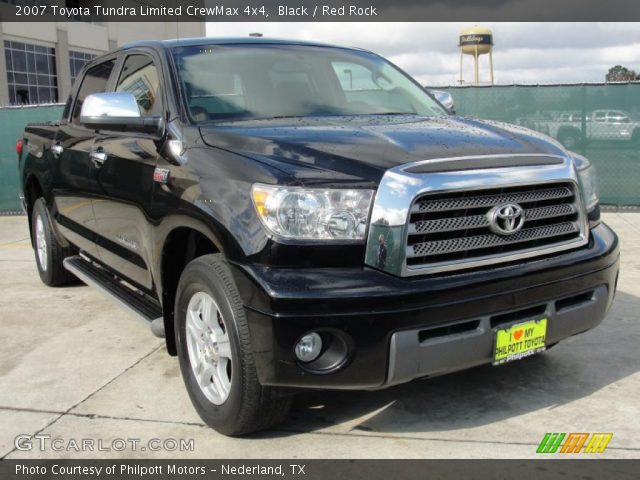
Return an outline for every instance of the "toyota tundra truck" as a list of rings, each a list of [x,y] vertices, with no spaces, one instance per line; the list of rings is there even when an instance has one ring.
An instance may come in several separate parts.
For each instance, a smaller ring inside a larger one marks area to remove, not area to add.
[[[601,221],[593,167],[587,158],[568,151],[554,139],[522,127],[455,116],[401,69],[370,51],[315,43],[249,37],[236,39],[191,39],[137,42],[90,61],[77,80],[59,122],[28,125],[17,145],[23,196],[39,275],[45,284],[58,287],[78,279],[106,294],[165,339],[168,355],[177,356],[191,401],[205,423],[226,435],[240,435],[274,426],[285,418],[296,391],[319,389],[378,389],[485,364],[499,365],[538,353],[569,337],[599,325],[613,301],[619,268],[617,235]]]

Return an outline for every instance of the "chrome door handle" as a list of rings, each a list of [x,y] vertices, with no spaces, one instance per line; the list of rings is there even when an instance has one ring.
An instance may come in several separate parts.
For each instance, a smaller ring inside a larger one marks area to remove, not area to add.
[[[51,146],[51,150],[54,156],[57,156],[61,154],[64,150],[63,146],[59,144],[54,144]]]
[[[93,163],[93,164],[96,168],[100,168],[104,163],[107,159],[107,155],[105,152],[99,151],[93,151],[90,153],[90,157]]]

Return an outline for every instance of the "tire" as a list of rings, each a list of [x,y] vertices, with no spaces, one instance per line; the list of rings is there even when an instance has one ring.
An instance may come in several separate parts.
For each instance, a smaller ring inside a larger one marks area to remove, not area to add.
[[[175,320],[176,341],[181,372],[190,398],[197,412],[205,423],[220,433],[231,436],[239,436],[272,427],[283,421],[290,410],[293,397],[280,393],[277,389],[261,386],[258,380],[248,326],[241,299],[223,254],[212,254],[197,258],[188,264],[181,275],[176,295]],[[208,368],[198,368],[197,365],[203,365]]]
[[[77,278],[63,267],[63,261],[66,257],[76,254],[73,246],[65,247],[60,244],[55,236],[47,207],[43,198],[38,198],[34,204],[31,215],[33,244],[37,267],[41,279],[44,284],[52,287],[65,285],[76,282]]]
[[[570,149],[576,148],[580,142],[580,136],[578,132],[568,131],[564,131],[559,134],[558,140],[565,148]]]

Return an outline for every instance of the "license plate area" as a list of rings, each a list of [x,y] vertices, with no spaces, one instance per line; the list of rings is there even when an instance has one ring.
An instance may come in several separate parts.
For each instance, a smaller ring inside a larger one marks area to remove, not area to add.
[[[498,328],[495,335],[494,348],[493,365],[498,365],[512,361],[521,359],[542,351],[546,349],[547,318],[539,319],[522,322],[502,328]]]

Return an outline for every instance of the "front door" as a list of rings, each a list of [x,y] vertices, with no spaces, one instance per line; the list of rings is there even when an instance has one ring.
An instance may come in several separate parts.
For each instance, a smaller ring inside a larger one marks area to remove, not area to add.
[[[149,135],[132,133],[112,133],[104,132],[96,138],[93,146],[94,158],[91,169],[100,191],[99,197],[94,200],[94,209],[102,242],[98,245],[101,259],[112,268],[137,285],[149,290],[153,287],[150,265],[152,254],[149,213],[154,189],[153,177],[158,155],[158,140]],[[130,92],[135,96],[143,116],[154,116],[162,114],[158,72],[151,57],[144,54],[131,54],[125,58],[115,90],[119,92]]]

